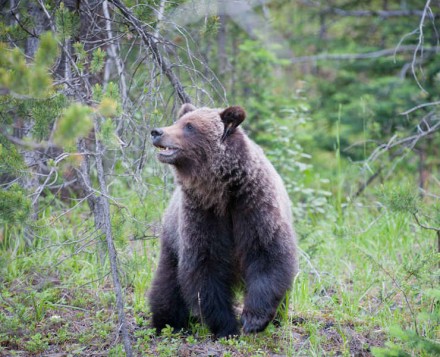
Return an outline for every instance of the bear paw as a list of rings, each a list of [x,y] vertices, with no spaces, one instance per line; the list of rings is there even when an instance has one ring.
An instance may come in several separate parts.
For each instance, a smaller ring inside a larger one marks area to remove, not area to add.
[[[238,326],[232,326],[221,330],[214,334],[216,339],[223,338],[229,339],[239,335],[239,331],[237,327]]]
[[[267,315],[261,316],[263,315],[256,314],[250,311],[243,311],[241,318],[241,322],[243,327],[243,332],[247,334],[251,333],[255,333],[263,331],[265,329],[272,319],[272,317]]]

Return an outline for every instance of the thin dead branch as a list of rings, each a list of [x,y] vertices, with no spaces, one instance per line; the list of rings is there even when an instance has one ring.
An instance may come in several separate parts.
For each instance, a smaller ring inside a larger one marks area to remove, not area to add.
[[[423,103],[412,108],[406,111],[401,113],[401,115],[407,115],[419,109],[424,108],[431,106],[433,106],[440,105],[440,101],[434,101],[436,102]]]
[[[418,29],[419,36],[418,41],[418,43],[415,50],[414,50],[412,63],[411,67],[414,78],[420,89],[426,92],[426,91],[423,87],[418,78],[416,72],[417,57],[420,52],[420,56],[423,56],[423,52],[425,52],[425,48],[423,47],[424,39],[424,33],[423,28],[425,21],[427,15],[430,14],[431,17],[432,15],[432,11],[430,8],[430,4],[431,0],[428,0],[425,5],[420,21]]]
[[[396,17],[406,17],[415,16],[419,17],[423,16],[424,10],[346,10],[338,8],[328,8],[321,12],[324,14],[332,14],[340,16],[355,17],[379,17],[385,19]]]
[[[371,59],[385,57],[394,56],[398,53],[407,53],[412,52],[417,50],[417,46],[408,45],[410,46],[399,46],[395,48],[383,49],[381,50],[363,53],[336,54],[330,54],[326,53],[317,55],[297,57],[290,59],[291,64],[321,61],[327,60],[338,61],[345,61],[356,60]],[[430,48],[425,48],[423,52],[435,52],[439,50],[434,47]]]
[[[115,7],[119,9],[122,15],[127,22],[140,37],[146,46],[149,48],[153,55],[155,61],[158,65],[163,73],[168,79],[182,103],[190,103],[191,99],[184,89],[183,85],[175,74],[169,61],[160,52],[158,48],[156,39],[148,32],[147,32],[139,19],[133,15],[131,11],[119,0],[109,0]]]
[[[110,59],[115,63],[119,80],[120,90],[123,107],[127,105],[128,96],[124,64],[119,55],[119,51],[115,42],[111,26],[111,21],[109,9],[107,0],[104,0],[102,4],[103,12],[105,19],[105,24],[109,46],[108,45],[107,52]],[[110,61],[107,61],[105,70],[104,81],[106,82],[110,76]]]
[[[413,213],[413,216],[418,226],[422,228],[422,229],[434,231],[436,233],[437,241],[437,251],[440,255],[440,228],[438,227],[429,226],[421,222],[417,214],[418,213]],[[439,263],[439,269],[440,267],[440,261]]]
[[[388,142],[377,147],[370,156],[367,161],[371,162],[377,160],[380,156],[389,151],[393,148],[399,146],[403,146],[408,149],[412,149],[421,139],[430,135],[434,133],[440,129],[440,121],[438,121],[433,125],[426,125],[427,129],[423,130],[421,127],[421,123],[426,123],[426,118],[424,118],[417,127],[419,131],[415,134],[398,140],[396,135],[391,138]]]

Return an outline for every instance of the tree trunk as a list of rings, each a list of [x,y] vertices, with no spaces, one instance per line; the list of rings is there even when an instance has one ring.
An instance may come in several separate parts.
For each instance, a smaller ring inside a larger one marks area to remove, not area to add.
[[[108,198],[107,184],[105,178],[105,174],[102,159],[104,152],[104,148],[98,137],[100,130],[99,118],[95,118],[95,132],[96,148],[97,154],[95,158],[98,178],[101,194],[98,199],[99,204],[95,206],[101,220],[100,222],[101,226],[99,227],[105,235],[106,239],[113,283],[116,299],[116,306],[118,315],[119,327],[121,331],[125,352],[127,357],[132,357],[132,352],[131,343],[126,322],[124,307],[124,301],[122,287],[119,280],[117,259],[117,255],[113,240],[110,213],[110,208]]]
[[[21,184],[31,195],[32,202],[30,214],[30,222],[38,220],[38,197],[34,197],[39,192],[41,192],[40,183],[38,179],[40,171],[39,168],[40,167],[41,155],[40,151],[28,149],[23,152],[23,159],[28,170],[28,174],[20,180]],[[32,61],[39,46],[39,35],[47,29],[47,22],[44,14],[38,3],[31,1],[27,5],[27,11],[33,20],[34,26],[31,30],[31,34],[27,37],[25,47],[25,54],[28,61]],[[27,121],[22,118],[17,116],[15,119],[14,130],[14,134],[18,135],[17,137],[22,138],[30,135],[34,123],[31,121]],[[31,225],[27,224],[24,230],[24,236],[27,244],[31,245],[34,239],[33,232]]]
[[[49,28],[45,15],[43,11],[37,1],[28,1],[28,13],[33,20],[34,26],[31,31],[32,35],[29,35],[26,41],[25,49],[25,53],[28,59],[32,59],[37,51],[39,44],[39,35]]]

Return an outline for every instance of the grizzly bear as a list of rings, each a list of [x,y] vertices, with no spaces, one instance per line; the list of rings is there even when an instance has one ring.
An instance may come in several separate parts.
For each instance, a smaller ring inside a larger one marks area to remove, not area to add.
[[[239,335],[239,325],[234,312],[234,294],[240,286],[244,294],[244,304],[240,321],[244,333],[261,332],[273,320],[278,306],[288,291],[297,272],[296,241],[292,226],[290,202],[281,179],[260,148],[245,133],[239,126],[245,118],[246,112],[239,106],[233,106],[223,110],[207,108],[196,109],[192,104],[184,104],[178,113],[178,119],[172,126],[151,130],[153,144],[159,149],[157,156],[160,162],[172,165],[177,186],[164,216],[159,263],[149,294],[149,300],[153,325],[159,333],[167,324],[176,329],[187,328],[191,315],[207,325],[216,338]]]

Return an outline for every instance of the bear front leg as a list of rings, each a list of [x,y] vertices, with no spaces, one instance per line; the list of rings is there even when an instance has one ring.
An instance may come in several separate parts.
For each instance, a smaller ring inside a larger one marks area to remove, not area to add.
[[[274,253],[276,248],[272,247],[269,250],[255,247],[249,251],[246,258],[247,264],[245,271],[245,295],[244,306],[241,318],[244,333],[254,333],[263,331],[267,326],[275,317],[277,309],[284,296],[290,287],[293,275],[293,271],[288,261],[289,257]]]
[[[179,330],[187,327],[189,322],[189,310],[182,296],[181,290],[178,283],[177,258],[170,248],[165,245],[162,246],[158,268],[155,275],[149,295],[150,310],[152,313],[152,323],[157,332],[160,333],[162,329],[169,325],[176,330]]]

